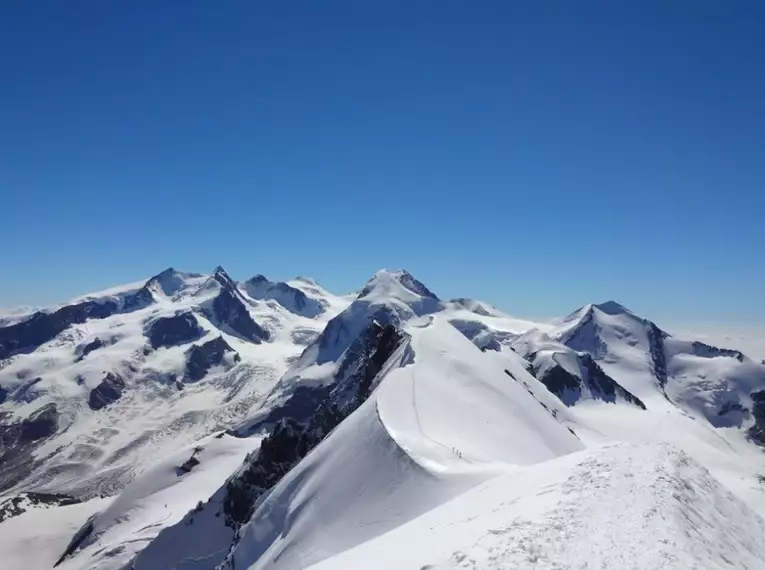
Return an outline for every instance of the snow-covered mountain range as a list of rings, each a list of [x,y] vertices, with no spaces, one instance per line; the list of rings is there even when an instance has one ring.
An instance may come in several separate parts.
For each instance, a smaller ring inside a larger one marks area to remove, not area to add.
[[[543,324],[511,318],[488,304],[469,299],[443,300],[406,271],[380,270],[353,295],[333,295],[308,277],[277,284],[260,275],[237,283],[220,267],[207,276],[168,269],[147,280],[82,297],[49,309],[21,308],[0,316],[0,553],[5,568],[184,570],[413,568],[765,568],[765,454],[765,365],[738,351],[676,337],[613,301],[582,307],[563,319]]]

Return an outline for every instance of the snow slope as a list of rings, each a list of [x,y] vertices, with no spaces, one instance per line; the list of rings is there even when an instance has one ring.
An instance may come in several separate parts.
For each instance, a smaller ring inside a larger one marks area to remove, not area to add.
[[[92,515],[109,504],[110,499],[96,498],[83,503],[51,508],[44,507],[34,508],[16,517],[3,521],[0,525],[0,552],[3,570],[40,570],[52,568],[72,537],[86,521]]]
[[[598,569],[609,570],[680,568],[758,570],[765,562],[765,521],[723,487],[709,473],[681,451],[667,446],[638,446],[623,444],[604,448],[596,448],[501,475],[394,530],[310,568],[316,570],[415,568],[438,570],[473,568]]]
[[[40,488],[74,492],[86,496],[113,492],[129,482],[141,466],[213,432],[235,425],[262,399],[301,350],[321,332],[327,320],[346,305],[342,299],[328,295],[327,299],[311,297],[312,302],[326,304],[326,310],[316,318],[303,317],[277,305],[251,299],[239,290],[235,292],[250,319],[269,333],[268,342],[253,343],[217,319],[210,308],[226,291],[215,276],[183,273],[170,269],[141,284],[132,284],[80,298],[72,302],[114,303],[117,307],[127,295],[143,292],[145,304],[125,313],[119,309],[108,316],[71,324],[53,338],[30,351],[22,351],[0,362],[1,417],[5,413],[5,425],[20,422],[42,409],[54,410],[54,434],[5,451],[18,463],[5,485],[26,489]],[[228,356],[205,371],[201,381],[191,381],[187,376],[190,349],[201,345],[220,337],[231,350]],[[189,315],[200,332],[194,336],[152,347],[148,339],[154,323],[170,320],[180,313]],[[101,386],[106,378],[116,378],[109,389]],[[99,390],[106,396],[94,399],[93,390]]]
[[[92,530],[79,547],[77,556],[62,562],[61,569],[88,568],[114,568],[126,564],[164,528],[178,522],[195,507],[201,498],[209,496],[219,487],[227,475],[237,467],[252,447],[252,441],[222,435],[208,437],[177,451],[157,461],[134,479],[107,507],[99,512],[91,520]]]
[[[143,570],[420,568],[762,568],[765,557],[758,540],[763,530],[765,457],[757,443],[765,443],[765,367],[741,353],[674,337],[615,302],[586,306],[553,324],[513,319],[487,304],[468,299],[442,300],[405,270],[379,270],[354,297],[333,296],[308,277],[277,284],[261,276],[237,284],[219,267],[212,276],[167,270],[149,280],[88,296],[43,314],[64,320],[62,330],[38,346],[22,346],[0,328],[0,388],[0,478],[12,477],[11,493],[36,489],[74,492],[81,498],[110,495],[77,505],[31,510],[0,523],[0,554],[9,553],[12,566],[24,567],[23,552],[5,539],[33,540],[22,521],[43,520],[38,561],[47,565],[64,553],[69,539],[77,539],[60,566],[66,570]]]
[[[230,568],[301,568],[360,543],[404,523],[493,476],[505,466],[533,464],[583,448],[578,439],[498,367],[483,358],[482,352],[441,317],[412,320],[405,329],[409,336],[413,362],[383,374],[372,397],[274,488],[242,531],[242,537],[229,560]]]

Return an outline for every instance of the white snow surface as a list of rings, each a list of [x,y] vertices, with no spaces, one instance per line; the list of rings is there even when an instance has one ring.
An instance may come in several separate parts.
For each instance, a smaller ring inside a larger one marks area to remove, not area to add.
[[[74,535],[90,516],[107,506],[111,500],[107,498],[95,498],[83,503],[49,508],[42,506],[32,508],[21,514],[0,523],[0,566],[5,570],[42,570],[52,568]]]
[[[255,442],[224,435],[220,437],[209,436],[191,445],[177,451],[157,461],[134,479],[108,506],[96,515],[93,521],[93,531],[80,548],[76,556],[70,558],[58,567],[64,570],[118,568],[129,563],[163,528],[177,523],[204,498],[210,496],[223,482],[226,476],[238,467]],[[192,456],[200,462],[185,473],[178,469]]]
[[[411,335],[410,344],[400,348],[391,368],[380,373],[378,387],[371,397],[324,442],[278,484],[254,514],[230,560],[231,568],[302,568],[394,528],[491,477],[508,466],[532,464],[582,449],[582,443],[519,385],[514,382],[444,318],[426,317],[412,321],[405,331]]]
[[[252,344],[216,328],[198,308],[210,303],[221,287],[209,276],[167,270],[149,282],[155,302],[140,310],[72,325],[53,340],[28,353],[18,354],[0,363],[0,384],[11,396],[0,408],[20,419],[53,402],[59,413],[58,434],[35,451],[36,457],[46,457],[46,462],[17,485],[17,490],[42,489],[110,494],[125,485],[142,466],[204,436],[239,423],[263,399],[299,352],[321,332],[327,320],[346,306],[342,299],[330,295],[322,300],[328,309],[315,319],[295,315],[282,307],[242,297],[252,318],[272,335],[268,343]],[[190,310],[206,333],[194,342],[146,352],[145,324],[159,317],[173,316],[178,310]],[[220,336],[242,357],[239,363],[211,369],[200,382],[186,383],[180,391],[172,377],[182,378],[186,363],[185,352],[194,344],[201,344]],[[127,385],[120,399],[101,410],[88,408],[88,395],[109,372],[119,375]],[[80,298],[99,299],[137,289],[136,283]],[[97,338],[106,345],[82,357],[82,348]]]
[[[569,570],[724,569],[759,570],[765,562],[765,545],[762,540],[765,521],[686,454],[670,446],[641,446],[622,444],[580,452],[498,476],[386,534],[309,568],[313,570],[332,570],[410,568],[434,570],[531,568],[550,570]]]
[[[77,529],[93,514],[94,532],[61,569],[210,570],[288,570],[520,568],[556,569],[765,568],[763,534],[765,454],[746,438],[752,415],[718,412],[727,402],[751,409],[750,391],[765,389],[765,367],[746,356],[673,337],[664,338],[667,378],[663,385],[656,376],[650,324],[615,302],[589,305],[553,325],[513,319],[487,304],[465,299],[442,301],[405,271],[380,270],[354,298],[331,295],[308,277],[287,282],[325,309],[311,319],[298,313],[287,288],[260,287],[254,299],[241,284],[238,290],[252,318],[272,335],[268,342],[253,345],[217,329],[200,310],[219,292],[220,285],[208,276],[172,271],[158,275],[151,288],[155,303],[142,310],[70,327],[50,343],[0,364],[0,384],[12,395],[0,409],[22,418],[51,401],[62,411],[58,433],[35,452],[44,465],[12,490],[92,488],[115,496],[66,507],[33,510],[0,523],[0,552],[13,568],[49,568]],[[226,480],[259,445],[263,433],[240,439],[213,435],[245,418],[253,424],[300,387],[324,384],[335,378],[346,351],[373,319],[391,320],[409,337],[374,379],[372,395],[259,501],[252,519],[236,533],[224,524],[219,511]],[[144,322],[179,310],[192,310],[206,333],[197,344],[221,335],[241,357],[180,391],[161,379],[184,368],[186,344],[142,355]],[[590,353],[607,374],[644,402],[647,408],[586,398],[568,407],[529,373],[528,353],[574,370],[576,351]],[[121,399],[100,411],[90,410],[84,400],[106,371],[118,371],[129,383]],[[97,337],[108,344],[79,360],[82,345]],[[140,282],[87,297],[116,297],[142,286]],[[17,541],[40,549],[28,566]],[[193,454],[201,462],[185,475],[176,470]],[[39,540],[26,526],[41,520]]]

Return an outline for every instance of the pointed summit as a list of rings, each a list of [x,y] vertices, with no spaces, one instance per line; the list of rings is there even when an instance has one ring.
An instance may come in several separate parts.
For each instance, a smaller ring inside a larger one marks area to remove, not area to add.
[[[213,300],[211,306],[207,310],[208,317],[218,326],[227,328],[226,332],[236,335],[245,340],[255,343],[259,343],[270,338],[270,333],[255,322],[247,309],[247,300],[234,282],[220,265],[215,270],[212,279],[220,285],[221,289]]]
[[[610,300],[599,304],[591,305],[593,307],[609,315],[613,316],[623,314],[634,314],[630,310],[625,307],[617,302],[612,300]]]
[[[411,275],[407,270],[395,270],[381,269],[375,273],[358,295],[358,299],[382,296],[397,298],[406,302],[416,297],[418,298],[429,299],[436,302],[441,300],[422,283]]]

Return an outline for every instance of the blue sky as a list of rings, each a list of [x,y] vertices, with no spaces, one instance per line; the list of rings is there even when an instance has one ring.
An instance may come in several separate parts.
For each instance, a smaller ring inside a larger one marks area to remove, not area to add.
[[[406,267],[441,296],[476,296],[519,316],[556,316],[586,302],[613,298],[651,318],[753,321],[765,318],[765,195],[765,63],[764,4],[756,2],[683,1],[671,2],[341,1],[26,2],[13,0],[0,5],[0,193],[0,306],[53,303],[84,292],[149,276],[168,266],[208,272],[220,263],[239,280],[261,272],[276,280],[307,273],[337,292],[355,289],[378,267]]]

